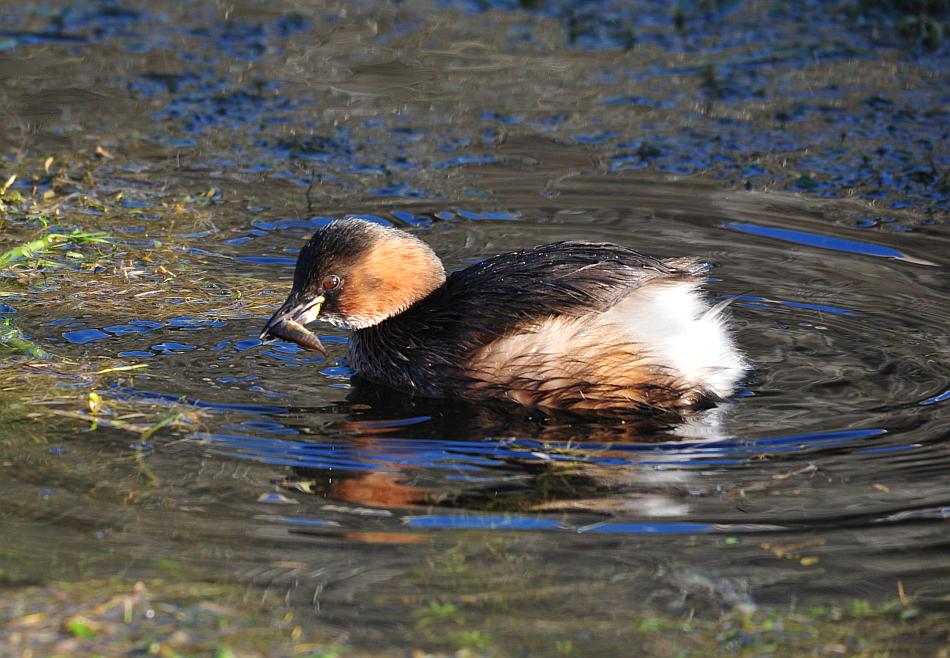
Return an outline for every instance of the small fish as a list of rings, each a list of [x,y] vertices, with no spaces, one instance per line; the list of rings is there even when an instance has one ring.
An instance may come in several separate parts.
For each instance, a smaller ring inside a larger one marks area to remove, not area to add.
[[[274,338],[278,338],[292,342],[305,348],[316,351],[326,356],[329,354],[317,336],[301,324],[291,319],[282,319],[267,327],[261,337],[261,339],[265,339],[269,336]]]

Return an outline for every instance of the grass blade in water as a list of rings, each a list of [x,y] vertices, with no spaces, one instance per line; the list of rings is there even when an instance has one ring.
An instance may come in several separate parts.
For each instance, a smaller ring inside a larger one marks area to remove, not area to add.
[[[4,267],[18,261],[31,258],[38,254],[51,249],[55,246],[63,244],[75,244],[104,243],[109,242],[105,233],[77,231],[69,234],[48,234],[42,237],[12,248],[0,254],[0,267]]]
[[[38,358],[47,358],[51,355],[33,342],[25,338],[22,333],[17,328],[13,327],[9,319],[0,322],[0,348],[4,348],[22,352],[31,357]]]

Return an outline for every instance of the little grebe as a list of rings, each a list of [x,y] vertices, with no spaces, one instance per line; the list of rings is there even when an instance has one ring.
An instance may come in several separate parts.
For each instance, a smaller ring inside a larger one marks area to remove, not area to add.
[[[299,253],[290,296],[269,321],[260,336],[285,339],[326,354],[321,342],[304,327],[318,318],[354,331],[349,343],[349,366],[366,379],[430,397],[501,398],[527,406],[578,412],[618,412],[649,409],[684,410],[731,395],[746,366],[726,329],[722,305],[710,306],[700,293],[703,267],[692,258],[660,260],[610,243],[561,242],[494,256],[446,277],[442,262],[426,244],[408,233],[361,220],[337,220],[315,233]]]

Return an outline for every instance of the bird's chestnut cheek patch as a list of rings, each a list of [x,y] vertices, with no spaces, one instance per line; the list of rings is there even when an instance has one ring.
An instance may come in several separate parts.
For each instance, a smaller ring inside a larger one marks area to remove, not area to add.
[[[345,317],[356,316],[365,316],[378,313],[383,302],[379,295],[381,281],[375,277],[357,276],[347,283],[346,289],[332,296],[332,302],[333,310]]]
[[[379,276],[367,275],[362,282],[363,287],[374,291],[379,289],[383,287],[383,280]]]
[[[428,246],[414,238],[396,231],[374,226],[360,227],[359,232],[349,224],[334,231],[325,228],[316,246],[300,256],[306,261],[297,268],[307,272],[306,283],[300,287],[304,298],[312,299],[321,295],[325,298],[318,317],[308,312],[305,320],[317,319],[350,329],[367,328],[402,312],[445,283],[445,273],[441,262]]]

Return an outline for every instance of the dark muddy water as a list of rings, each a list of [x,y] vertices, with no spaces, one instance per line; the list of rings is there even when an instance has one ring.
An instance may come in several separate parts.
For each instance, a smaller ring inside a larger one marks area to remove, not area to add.
[[[91,392],[139,424],[185,409],[196,418],[190,430],[161,429],[147,436],[48,415],[42,439],[23,445],[9,429],[2,457],[0,559],[11,582],[165,575],[254,584],[257,593],[359,648],[440,642],[418,634],[418,610],[438,601],[463,601],[466,627],[485,629],[514,656],[551,652],[543,642],[568,639],[587,655],[616,655],[624,647],[623,616],[644,610],[712,616],[727,608],[895,598],[899,586],[924,609],[946,610],[950,588],[950,343],[946,52],[926,53],[814,8],[741,3],[714,10],[688,4],[681,30],[665,3],[608,3],[595,11],[484,9],[483,3],[143,3],[76,3],[28,7],[0,2],[0,183],[16,172],[13,192],[58,204],[48,223],[108,231],[120,251],[103,257],[103,272],[129,267],[91,301],[95,271],[77,269],[73,280],[0,278],[0,312],[59,360],[148,366],[109,378],[59,374],[47,406],[81,416]],[[732,297],[733,326],[755,372],[735,400],[680,422],[594,422],[421,399],[350,384],[344,333],[321,327],[330,357],[256,339],[268,311],[284,300],[297,250],[316,228],[347,214],[414,230],[454,269],[500,251],[567,238],[619,242],[656,255],[697,255],[712,263],[711,297]],[[6,216],[0,250],[36,233],[40,215],[24,211]]]

